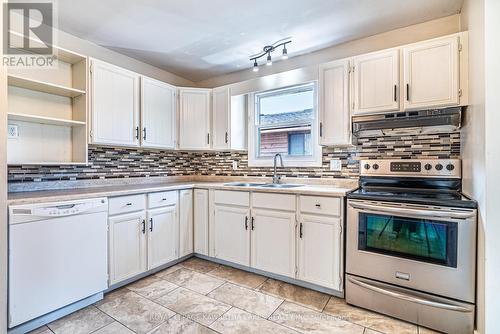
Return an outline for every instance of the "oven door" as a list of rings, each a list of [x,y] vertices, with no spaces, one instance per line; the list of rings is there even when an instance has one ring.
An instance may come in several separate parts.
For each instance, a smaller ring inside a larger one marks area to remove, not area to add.
[[[476,210],[466,209],[457,209],[397,203],[367,201],[350,199],[348,203],[347,248],[347,273],[360,276],[469,302],[474,302],[476,239]]]

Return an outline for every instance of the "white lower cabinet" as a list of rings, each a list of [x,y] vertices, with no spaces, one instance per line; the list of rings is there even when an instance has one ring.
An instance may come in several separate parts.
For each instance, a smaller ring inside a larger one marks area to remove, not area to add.
[[[180,190],[179,193],[179,258],[187,255],[193,253],[193,190]]]
[[[251,266],[258,269],[294,278],[295,276],[295,229],[296,217],[295,212],[288,212],[264,209],[256,209],[252,210],[251,239]]]
[[[184,200],[182,207],[178,203],[179,191],[167,191],[147,194],[113,197],[109,199],[109,257],[110,285],[116,284],[177,259],[179,255],[179,216],[190,216],[189,207],[186,214],[177,212],[184,209],[186,204]]]
[[[209,230],[209,191],[205,189],[195,189],[193,196],[193,201],[194,209],[193,207],[194,229],[194,253],[200,254],[208,256],[209,254],[208,232]]]
[[[342,290],[342,259],[343,255],[342,248],[342,236],[341,219],[336,217],[313,215],[302,215],[299,223],[298,250],[298,279],[322,286],[337,290]]]
[[[214,204],[214,214],[213,225],[214,231],[213,235],[214,243],[213,247],[214,251],[214,255],[216,258],[232,262],[238,264],[248,266],[250,265],[250,213],[248,207],[238,207],[226,205]]]
[[[178,236],[179,234],[177,214],[177,205],[171,205],[166,207],[157,209],[149,210],[147,215],[148,221],[148,269],[152,269],[174,260],[178,258]]]
[[[110,285],[114,284],[132,277],[141,273],[147,270],[146,253],[147,255],[146,222],[145,210],[133,213],[119,215],[109,218],[109,229]]]

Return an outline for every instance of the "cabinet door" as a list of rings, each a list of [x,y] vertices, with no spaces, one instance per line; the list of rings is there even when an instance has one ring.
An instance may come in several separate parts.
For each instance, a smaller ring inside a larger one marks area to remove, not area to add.
[[[145,147],[160,148],[166,148],[171,149],[175,148],[175,139],[176,117],[175,113],[176,107],[176,88],[165,83],[148,78],[142,76],[141,85],[141,114],[142,124],[141,145]]]
[[[298,279],[340,291],[342,290],[342,277],[343,273],[342,264],[343,253],[342,252],[342,236],[341,219],[332,217],[308,215],[302,215],[299,226],[298,249]]]
[[[189,254],[193,253],[193,190],[181,190],[179,193],[179,229],[179,257],[185,256]]]
[[[230,130],[229,126],[230,120],[230,92],[228,87],[222,87],[213,89],[213,107],[212,111],[213,119],[213,149],[226,149],[230,148]]]
[[[174,260],[178,258],[178,238],[179,234],[177,214],[177,205],[172,205],[167,207],[148,211],[148,268],[152,269]]]
[[[250,232],[249,211],[249,207],[235,207],[216,204],[214,218],[214,254],[216,258],[247,266],[250,266]]]
[[[92,59],[91,72],[91,142],[99,144],[108,144],[124,146],[139,146],[139,75],[113,65],[98,61]]]
[[[203,89],[190,89],[184,88],[179,91],[180,106],[179,119],[179,148],[184,149],[209,149],[211,141],[210,126],[210,110],[211,112],[210,102],[211,90]]]
[[[209,256],[208,239],[209,213],[209,194],[208,190],[202,189],[195,189],[194,192],[194,252],[200,254]]]
[[[396,111],[400,109],[399,102],[399,50],[389,50],[356,57],[354,59],[354,98],[353,115],[362,114],[383,112]]]
[[[320,131],[320,145],[346,145],[350,144],[351,131],[350,127],[351,123],[349,104],[349,60],[342,60],[320,65],[319,80]]]
[[[139,274],[147,270],[146,226],[146,219],[144,211],[137,213],[127,214],[109,218],[109,231],[110,273],[110,285],[120,282]]]
[[[295,278],[295,212],[284,212],[280,211],[259,209],[251,211],[253,220],[252,224],[251,253],[251,266],[258,269],[290,277]]]
[[[404,65],[405,99],[404,105],[406,109],[418,109],[432,107],[459,105],[459,42],[458,37],[451,37],[428,42],[419,43],[403,48]]]

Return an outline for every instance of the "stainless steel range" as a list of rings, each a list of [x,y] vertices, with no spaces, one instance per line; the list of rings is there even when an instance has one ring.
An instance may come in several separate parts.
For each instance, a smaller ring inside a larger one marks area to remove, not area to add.
[[[347,223],[347,261],[346,299],[348,303],[370,309],[447,333],[472,333],[474,328],[476,251],[476,202],[461,195],[461,160],[367,160],[361,162],[360,188],[348,194]]]

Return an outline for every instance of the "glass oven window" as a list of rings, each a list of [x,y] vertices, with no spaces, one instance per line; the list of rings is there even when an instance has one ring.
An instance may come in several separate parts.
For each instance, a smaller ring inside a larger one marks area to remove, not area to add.
[[[359,213],[359,222],[358,248],[362,250],[421,261],[438,264],[451,267],[457,267],[457,223],[433,220],[400,217],[366,213]]]

